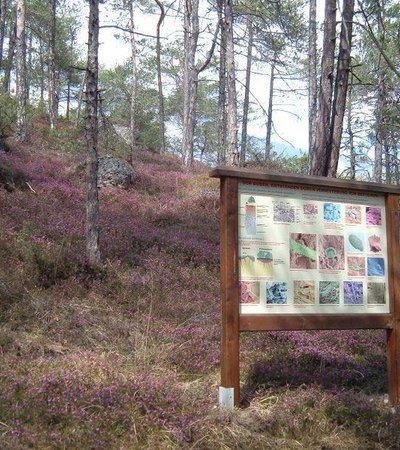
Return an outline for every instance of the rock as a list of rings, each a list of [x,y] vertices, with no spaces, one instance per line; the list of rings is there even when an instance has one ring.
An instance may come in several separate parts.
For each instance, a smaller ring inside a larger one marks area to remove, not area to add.
[[[109,155],[99,157],[98,164],[98,187],[107,186],[113,186],[120,187],[125,189],[129,187],[133,182],[134,176],[134,172],[132,166],[127,162],[119,158]]]

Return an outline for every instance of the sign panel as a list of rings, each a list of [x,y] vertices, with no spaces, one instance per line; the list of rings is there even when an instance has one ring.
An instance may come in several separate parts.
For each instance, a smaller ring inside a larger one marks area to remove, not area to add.
[[[238,237],[239,255],[240,314],[306,314],[389,313],[388,273],[385,200],[383,195],[346,194],[327,189],[298,189],[274,183],[263,185],[239,183],[239,233]]]

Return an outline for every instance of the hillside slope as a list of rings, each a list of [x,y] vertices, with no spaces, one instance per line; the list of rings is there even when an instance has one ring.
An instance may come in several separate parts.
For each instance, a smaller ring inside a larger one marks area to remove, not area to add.
[[[400,414],[389,409],[386,399],[385,335],[376,331],[258,333],[242,335],[241,343],[243,397],[244,409],[230,413],[216,409],[219,374],[218,182],[207,177],[207,167],[196,167],[192,174],[183,173],[176,157],[138,150],[134,160],[135,180],[131,189],[101,188],[101,242],[103,263],[96,271],[85,266],[84,257],[85,187],[80,165],[85,156],[81,133],[65,123],[60,131],[50,134],[39,120],[32,128],[30,142],[21,147],[11,141],[9,153],[0,153],[0,417],[0,448],[5,449],[176,449],[382,449],[400,447]],[[120,143],[114,147],[123,155]]]

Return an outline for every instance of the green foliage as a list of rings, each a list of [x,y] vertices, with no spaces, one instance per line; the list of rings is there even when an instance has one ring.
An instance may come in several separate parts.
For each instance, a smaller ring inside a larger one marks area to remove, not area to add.
[[[13,127],[16,121],[16,103],[15,98],[7,93],[0,93],[0,135],[4,135],[5,130]]]
[[[61,280],[68,278],[74,271],[74,265],[66,251],[68,247],[68,243],[67,239],[63,240],[56,246],[50,246],[40,240],[35,239],[35,234],[30,222],[26,222],[16,239],[17,248],[24,263],[24,275],[34,283],[46,288],[50,287]]]

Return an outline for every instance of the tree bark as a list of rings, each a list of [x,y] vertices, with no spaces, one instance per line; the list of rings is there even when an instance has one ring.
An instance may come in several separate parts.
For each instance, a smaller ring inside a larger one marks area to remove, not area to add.
[[[352,29],[354,10],[354,0],[345,0],[343,3],[343,14],[342,18],[336,79],[335,78],[334,99],[332,109],[332,114],[330,128],[329,150],[330,158],[328,173],[328,177],[336,177],[337,170],[340,152],[340,147],[343,129],[343,123],[346,106],[346,102],[351,61]]]
[[[49,89],[48,94],[49,106],[50,128],[52,129],[56,128],[58,112],[57,111],[58,104],[57,100],[56,77],[56,64],[55,60],[56,54],[56,0],[49,0],[50,25],[49,32],[48,62],[48,67]]]
[[[88,55],[86,75],[86,138],[87,146],[86,169],[87,196],[86,219],[86,253],[87,263],[91,266],[97,265],[100,261],[100,250],[99,239],[100,235],[99,216],[98,175],[97,177],[98,163],[98,57],[99,35],[99,0],[89,0],[89,7],[88,42]]]
[[[315,148],[316,130],[317,108],[317,94],[318,96],[317,87],[317,31],[316,8],[316,0],[310,0],[309,5],[309,35],[308,58],[308,95],[309,129],[309,161],[311,161]]]
[[[330,134],[330,122],[332,95],[332,90],[334,63],[334,59],[336,32],[336,0],[325,0],[325,10],[324,33],[321,66],[321,84],[319,98],[315,150],[311,155],[310,170],[310,175],[328,176],[329,158],[328,146]]]
[[[27,136],[26,111],[26,70],[25,63],[26,53],[25,30],[25,0],[17,0],[16,6],[17,8],[17,18],[16,25],[17,23],[16,38],[17,53],[16,70],[16,88],[17,110],[17,125],[16,136],[19,141],[25,141]]]
[[[182,152],[182,163],[186,170],[190,169],[193,159],[194,136],[196,121],[196,111],[198,87],[199,73],[206,69],[210,62],[215,49],[216,42],[219,30],[219,26],[217,25],[211,44],[210,49],[204,62],[196,64],[196,55],[200,30],[199,29],[199,0],[185,0],[184,17],[184,66],[183,89],[184,100],[183,103],[183,129]]]
[[[236,84],[236,76],[234,52],[233,31],[233,15],[232,0],[226,0],[225,7],[225,21],[227,41],[226,57],[227,69],[227,143],[228,165],[239,165],[239,154],[237,146],[237,133],[238,129],[237,122],[237,107]]]
[[[7,4],[7,0],[0,0],[0,70],[3,69],[3,55],[4,41],[6,29],[6,20]]]
[[[275,79],[275,58],[271,64],[270,82],[269,87],[269,97],[267,117],[266,135],[265,150],[265,155],[264,160],[266,164],[270,158],[270,155],[272,147],[271,139],[272,135],[273,102],[274,83]]]
[[[223,0],[218,0],[217,4],[218,10],[218,16],[220,27],[220,46],[219,77],[219,86],[218,109],[218,164],[226,164],[226,148],[227,136],[226,103],[226,31],[224,15],[224,5]]]
[[[383,73],[380,73],[379,78],[378,92],[377,101],[375,109],[375,137],[374,160],[374,182],[382,182],[382,169],[383,147],[383,124],[382,113],[386,97],[386,90],[385,81]]]
[[[194,133],[196,117],[196,110],[195,108],[197,97],[198,73],[195,66],[195,58],[197,49],[199,33],[199,23],[198,10],[199,4],[198,0],[185,0],[184,9],[184,66],[183,93],[184,97],[183,106],[183,130],[182,153],[182,160],[184,168],[189,168],[192,162],[193,154]]]
[[[135,30],[134,9],[134,0],[130,0],[129,6],[130,22],[131,34],[130,32],[131,53],[131,57],[132,61],[131,66],[131,91],[130,114],[130,120],[131,162],[134,158],[134,149],[136,145],[136,141],[137,129],[136,121],[137,79],[137,56],[136,39],[134,31]]]
[[[247,131],[248,119],[250,91],[251,72],[252,60],[253,38],[253,27],[252,20],[250,16],[248,16],[247,21],[248,40],[246,69],[245,88],[243,107],[242,128],[240,160],[241,165],[244,165],[246,159],[247,143]]]
[[[156,47],[157,69],[158,92],[159,108],[159,128],[160,150],[161,153],[165,153],[166,149],[165,132],[165,112],[163,90],[162,80],[161,63],[161,27],[163,23],[165,16],[165,10],[164,6],[160,0],[155,0],[160,10],[160,16],[157,24],[156,37]]]
[[[354,146],[354,134],[352,124],[353,100],[353,77],[351,77],[348,94],[348,108],[347,129],[347,133],[349,137],[349,144],[348,144],[350,152],[350,179],[354,180],[356,177],[356,154]]]

